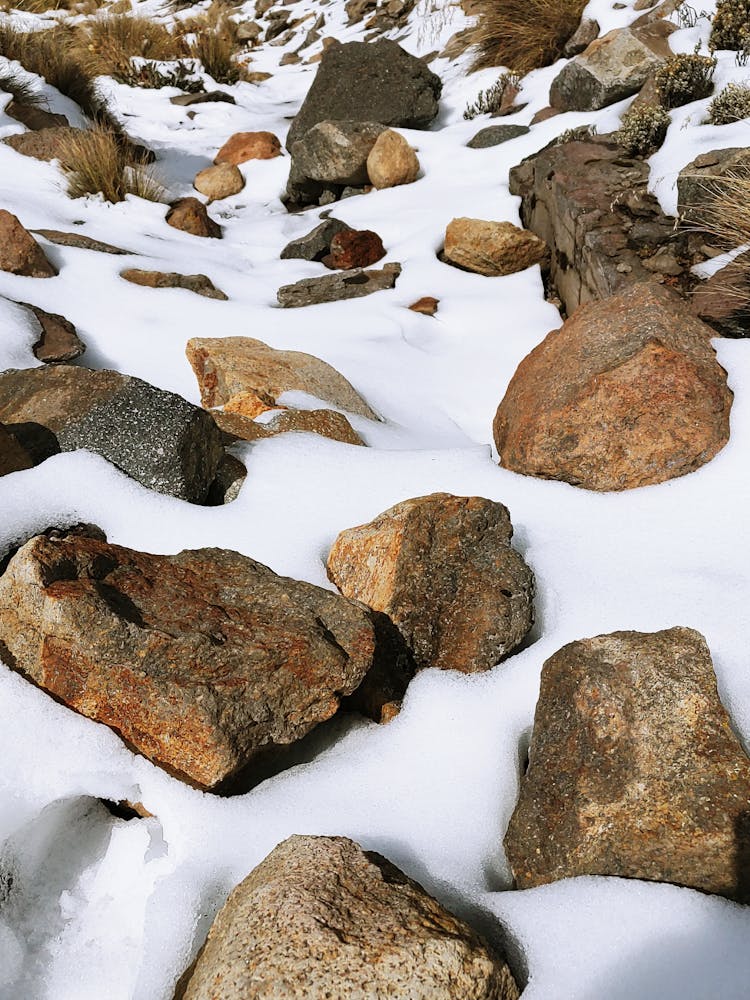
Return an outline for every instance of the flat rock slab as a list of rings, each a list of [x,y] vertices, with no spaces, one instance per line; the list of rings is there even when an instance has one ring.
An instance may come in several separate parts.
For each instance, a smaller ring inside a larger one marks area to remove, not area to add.
[[[285,308],[294,308],[361,297],[379,291],[394,288],[401,271],[401,264],[391,263],[378,270],[355,269],[342,273],[316,278],[304,279],[294,284],[280,287],[277,294],[279,304]]]
[[[60,158],[62,152],[72,137],[82,134],[81,130],[68,126],[55,126],[13,135],[6,137],[2,141],[20,154],[44,161],[50,161]]]
[[[222,91],[211,91],[202,93],[191,93],[175,96],[170,98],[170,103],[179,106],[192,106],[209,103],[225,103],[236,104],[236,100],[232,95]]]
[[[750,902],[750,765],[718,696],[710,654],[703,636],[689,628],[674,628],[656,633],[618,632],[567,644],[544,664],[531,744],[529,768],[521,782],[520,796],[505,838],[505,849],[519,889],[581,875],[607,875],[673,883]]]
[[[328,576],[343,594],[386,614],[399,629],[420,668],[434,667],[472,673],[488,670],[517,649],[533,625],[534,576],[522,558],[510,545],[513,530],[508,511],[503,505],[484,498],[436,494],[400,502],[367,524],[340,532],[327,560]]]
[[[523,474],[561,480],[590,490],[622,490],[661,482],[692,472],[713,458],[729,440],[729,417],[733,396],[710,342],[713,331],[698,320],[678,295],[653,282],[642,282],[607,300],[581,307],[560,329],[552,332],[521,362],[495,415],[494,436],[502,466]]]
[[[13,98],[4,108],[5,114],[20,122],[33,131],[49,128],[70,126],[67,118],[61,114],[56,114],[36,105],[26,104]]]
[[[468,148],[481,149],[493,147],[527,134],[531,131],[529,126],[507,124],[486,127],[480,130],[467,144]]]
[[[177,288],[190,291],[201,296],[224,301],[228,299],[226,294],[214,286],[212,281],[205,275],[199,274],[185,275],[173,272],[161,272],[131,268],[121,271],[120,276],[128,282],[146,287],[157,288]]]
[[[40,326],[40,336],[32,349],[36,358],[45,363],[59,363],[71,361],[83,355],[85,351],[85,345],[78,336],[75,326],[62,315],[47,312],[38,307],[26,304],[26,308],[30,309]]]
[[[58,272],[47,258],[41,247],[16,216],[6,210],[0,209],[0,269],[16,275],[40,278],[54,277]]]
[[[53,244],[116,255],[128,255],[134,252],[95,239],[83,234],[45,229],[32,230],[37,235],[41,236]]]
[[[319,587],[278,576],[267,567],[233,551],[214,549],[187,551],[174,556],[152,555],[108,543],[98,538],[69,534],[61,537],[35,536],[14,555],[0,581],[0,635],[5,661],[72,709],[114,728],[128,744],[161,766],[203,788],[213,787],[239,771],[262,749],[292,743],[335,714],[343,698],[356,693],[378,656],[375,616],[366,609]]]
[[[216,918],[187,985],[183,1000],[304,1000],[389,997],[418,1000],[516,1000],[520,994],[504,957],[380,854],[364,851],[354,842],[342,837],[293,836],[278,846],[231,894]]]
[[[312,433],[347,444],[358,445],[365,444],[344,415],[332,410],[300,410],[288,409],[281,411],[268,422],[261,422],[238,413],[214,410],[212,414],[217,424],[223,432],[238,440],[252,441],[265,439],[289,432]]]

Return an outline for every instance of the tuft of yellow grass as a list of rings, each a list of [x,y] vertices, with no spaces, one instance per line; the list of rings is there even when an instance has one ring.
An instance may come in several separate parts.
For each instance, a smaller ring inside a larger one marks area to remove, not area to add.
[[[162,24],[145,17],[126,14],[106,15],[90,20],[76,31],[73,56],[89,76],[108,75],[127,82],[133,71],[131,60],[136,57],[162,61],[173,60],[185,55],[185,47],[181,39],[172,33]]]
[[[123,201],[129,193],[151,201],[163,201],[164,189],[147,167],[146,160],[135,155],[119,135],[103,125],[95,125],[88,129],[71,135],[63,141],[59,157],[61,166],[67,177],[69,195],[74,198],[100,193],[108,202],[115,203]]]
[[[534,69],[551,64],[561,56],[563,47],[580,23],[587,0],[474,0],[473,11],[477,16],[476,24],[467,30],[467,41],[476,54],[472,69],[503,67],[523,75]]]

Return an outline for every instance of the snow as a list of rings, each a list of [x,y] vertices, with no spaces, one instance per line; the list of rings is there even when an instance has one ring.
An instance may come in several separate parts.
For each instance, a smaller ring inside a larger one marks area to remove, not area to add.
[[[495,464],[491,419],[517,364],[561,319],[544,297],[538,267],[506,278],[486,278],[450,268],[436,258],[447,223],[459,215],[518,222],[518,200],[508,193],[508,169],[568,128],[593,122],[601,133],[615,128],[629,101],[593,114],[564,114],[501,146],[475,151],[464,145],[490,119],[462,120],[463,109],[499,72],[465,75],[466,61],[432,63],[446,83],[440,118],[430,132],[402,131],[418,151],[424,174],[415,184],[340,202],[331,213],[351,225],[376,230],[403,271],[395,289],[358,300],[293,310],[276,308],[276,288],[326,271],[321,264],[278,259],[283,245],[317,225],[319,209],[290,217],[280,204],[289,158],[243,164],[244,192],[209,208],[224,228],[223,240],[199,240],[166,226],[163,207],[133,198],[113,207],[97,199],[69,200],[57,165],[23,159],[0,143],[1,202],[28,227],[79,231],[131,251],[125,258],[41,243],[61,273],[45,281],[0,273],[0,295],[62,313],[75,323],[88,348],[83,364],[125,371],[199,402],[198,387],[183,350],[189,337],[247,335],[281,348],[312,352],[342,371],[384,420],[350,419],[370,447],[361,449],[310,435],[289,434],[233,448],[250,472],[238,499],[223,508],[201,508],[145,490],[95,454],[60,454],[34,469],[0,479],[0,551],[53,524],[94,521],[113,542],[163,554],[207,545],[234,548],[288,575],[326,587],[325,557],[339,530],[364,522],[400,500],[437,491],[494,498],[510,507],[517,546],[537,575],[537,623],[524,651],[481,677],[425,671],[412,682],[401,714],[386,727],[348,718],[317,731],[295,751],[294,765],[229,800],[191,789],[127,749],[111,730],[73,714],[7,668],[0,669],[0,999],[91,1000],[105,992],[114,1000],[168,1000],[226,895],[279,841],[294,833],[341,834],[382,852],[458,912],[500,919],[528,970],[527,1000],[744,999],[750,979],[750,910],[674,886],[585,877],[525,892],[512,891],[501,839],[515,803],[544,660],[568,641],[617,629],[655,630],[680,624],[700,629],[712,650],[721,696],[746,747],[750,746],[748,538],[750,413],[747,343],[714,341],[735,393],[731,442],[708,466],[683,479],[622,494],[601,495],[513,474]],[[158,150],[158,168],[173,197],[192,194],[191,179],[236,130],[269,129],[283,139],[316,67],[277,65],[287,47],[264,47],[250,68],[275,72],[264,84],[231,87],[238,105],[171,106],[174,90],[142,91],[104,82],[131,135]],[[667,211],[675,209],[675,173],[700,151],[747,142],[747,125],[706,127],[703,102],[675,111],[666,146],[651,159],[653,188]],[[230,298],[225,302],[131,285],[118,276],[126,266],[207,274]],[[0,368],[32,366],[35,331],[22,310],[0,297]],[[466,21],[458,10],[426,16],[421,6],[402,44],[415,53],[439,49]],[[560,63],[527,76],[521,97],[529,105],[510,120],[526,124],[542,106]],[[588,10],[607,31],[634,19],[631,2],[615,11],[608,0],[591,0]],[[323,7],[331,29],[343,41],[362,37],[337,2]],[[141,802],[154,816],[128,822],[110,814],[98,800]],[[674,51],[691,51],[709,30],[704,20],[671,36]],[[424,294],[441,299],[435,319],[405,308]],[[723,82],[750,76],[722,53],[716,77]],[[46,87],[52,108],[70,115],[70,103]],[[20,130],[0,111],[0,137]],[[156,17],[161,4],[144,0],[135,10]],[[13,874],[14,890],[3,904],[3,872]],[[288,401],[313,407],[313,399],[289,393]]]

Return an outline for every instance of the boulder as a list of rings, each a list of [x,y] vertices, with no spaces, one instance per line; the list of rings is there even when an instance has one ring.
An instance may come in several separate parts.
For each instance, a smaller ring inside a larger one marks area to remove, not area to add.
[[[486,127],[480,130],[467,144],[468,148],[481,149],[493,147],[529,133],[531,131],[529,126],[521,125],[506,124]]]
[[[344,595],[387,614],[402,634],[420,668],[433,667],[471,673],[489,670],[519,647],[533,624],[534,576],[520,555],[510,545],[513,529],[507,508],[486,498],[436,494],[400,502],[367,524],[340,532],[326,561],[328,576]]]
[[[4,425],[0,424],[0,476],[4,476],[14,472],[31,468],[34,464],[33,459]]]
[[[414,1000],[517,1000],[520,994],[503,955],[381,855],[365,851],[346,837],[297,836],[285,840],[233,891],[216,918],[188,982],[183,1000],[255,1000],[399,997]]]
[[[512,274],[544,261],[549,253],[546,243],[530,231],[521,229],[509,222],[501,222],[464,218],[458,218],[451,221],[446,230],[444,249],[444,257],[447,262],[476,273],[488,276],[500,276]]]
[[[219,150],[214,159],[216,165],[223,163],[235,165],[256,159],[272,159],[281,155],[281,146],[279,140],[273,133],[265,131],[257,132],[239,132],[232,135]]]
[[[228,297],[221,290],[217,289],[206,275],[200,274],[185,275],[173,272],[163,272],[129,268],[120,272],[120,276],[128,282],[151,288],[177,288],[187,290],[208,298],[226,301]]]
[[[302,259],[312,261],[321,261],[330,251],[331,241],[336,234],[351,229],[347,224],[333,218],[327,218],[306,235],[292,241],[285,246],[280,255],[281,259]]]
[[[397,43],[389,40],[380,40],[372,43],[352,42],[327,46],[325,50],[313,83],[289,131],[287,145],[288,150],[315,125],[323,121],[344,121],[377,122],[383,125],[419,129],[428,127],[437,115],[442,85],[440,79],[418,58],[405,52]]]
[[[281,408],[279,413],[267,422],[261,422],[232,410],[212,411],[215,421],[224,433],[234,439],[251,441],[265,439],[289,432],[312,433],[343,443],[360,446],[365,444],[343,414],[328,409],[300,410]]]
[[[128,255],[132,252],[104,242],[100,241],[81,233],[75,233],[46,229],[39,229],[32,231],[37,235],[41,236],[53,244],[115,255]]]
[[[691,299],[693,311],[698,317],[719,333],[728,337],[750,337],[750,252],[746,251],[695,288]]]
[[[569,643],[544,663],[526,774],[522,778],[519,798],[505,837],[505,850],[519,889],[582,875],[605,875],[674,883],[749,903],[750,823],[750,764],[719,698],[710,654],[702,634],[684,627],[654,633],[620,632]]]
[[[174,774],[202,788],[212,788],[236,774],[261,751],[290,744],[336,713],[343,698],[354,695],[379,655],[378,623],[371,612],[322,588],[278,576],[267,567],[236,552],[212,547],[172,555],[152,555],[82,535],[39,536],[28,541],[12,558],[0,582],[0,641],[12,666],[70,708],[115,729],[130,746]],[[407,654],[392,665],[392,674],[401,684]]]
[[[208,198],[209,202],[226,198],[238,194],[244,187],[245,183],[244,178],[237,166],[226,161],[199,171],[194,180],[193,185],[196,190]]]
[[[695,228],[707,227],[709,231],[722,226],[726,216],[726,207],[722,205],[715,206],[716,199],[726,193],[736,191],[736,177],[746,177],[750,168],[750,148],[728,148],[701,154],[680,171],[677,180],[678,202],[678,212],[683,223]]]
[[[388,129],[379,135],[367,158],[367,174],[372,185],[377,189],[384,189],[412,183],[417,179],[420,169],[420,163],[415,151],[404,137],[392,129]]]
[[[36,358],[45,363],[58,363],[74,360],[82,355],[85,351],[85,345],[78,336],[75,326],[62,315],[49,313],[33,305],[27,305],[40,325],[40,336],[32,349]]]
[[[94,371],[71,365],[56,365],[0,372],[0,419],[38,463],[56,453],[84,448],[101,455],[147,488],[192,502],[203,502],[223,453],[220,432],[209,414],[178,396],[116,371]]]
[[[293,163],[293,183],[299,183],[299,178],[335,185],[362,185],[368,182],[367,164],[368,156],[378,137],[384,130],[384,126],[371,122],[339,121],[323,121],[312,127],[291,148]]]
[[[371,230],[353,230],[349,229],[338,232],[332,237],[329,254],[323,258],[323,263],[331,269],[351,269],[368,267],[380,260],[387,254],[379,235]]]
[[[221,227],[209,217],[205,206],[195,197],[183,197],[172,203],[166,216],[166,222],[172,227],[195,236],[215,238],[220,238],[222,234]]]
[[[4,209],[0,209],[0,270],[19,275],[40,278],[55,276],[58,272],[48,260],[40,246],[23,226],[15,215]]]
[[[729,439],[729,416],[733,397],[710,342],[711,330],[693,316],[685,302],[675,293],[654,282],[641,282],[609,299],[581,307],[561,328],[552,332],[520,364],[496,413],[493,432],[502,466],[522,474],[560,480],[592,490],[621,490],[658,483],[692,472],[710,460]]]
[[[20,154],[44,161],[51,161],[60,158],[66,146],[72,137],[80,134],[81,130],[66,126],[46,127],[36,131],[30,131],[5,137],[2,141]]]
[[[294,308],[366,296],[375,292],[393,288],[401,271],[400,263],[388,263],[380,270],[357,269],[321,277],[301,280],[291,285],[283,286],[278,290],[277,297],[280,305],[285,308]]]

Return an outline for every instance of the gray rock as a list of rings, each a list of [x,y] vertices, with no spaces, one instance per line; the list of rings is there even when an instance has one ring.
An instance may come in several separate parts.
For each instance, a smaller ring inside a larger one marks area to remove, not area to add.
[[[210,488],[207,499],[207,506],[219,506],[233,502],[238,496],[247,477],[247,468],[241,461],[231,454],[225,454],[219,464],[215,479]]]
[[[531,129],[527,126],[508,124],[486,127],[480,130],[467,144],[468,148],[481,149],[492,147],[529,133]]]
[[[56,245],[77,248],[117,255],[128,255],[132,252],[98,240],[83,234],[46,229],[38,229],[31,231]]]
[[[302,138],[291,145],[291,152],[296,174],[308,180],[337,185],[362,185],[368,183],[367,159],[379,135],[386,130],[384,126],[374,122],[338,121],[323,121],[310,128]]]
[[[738,176],[746,176],[750,165],[750,149],[733,147],[701,154],[680,171],[677,181],[678,199],[678,212],[684,222],[694,227],[708,227],[709,231],[724,221],[713,207],[715,200],[732,187],[732,178]]]
[[[590,18],[584,17],[575,32],[566,43],[562,53],[565,58],[571,58],[583,52],[598,37],[600,30],[600,24],[595,20]]]
[[[421,887],[379,854],[363,851],[355,842],[341,837],[293,836],[278,846],[231,894],[215,920],[186,988],[184,1000],[318,1000],[391,997],[412,1000],[514,1000],[520,995],[504,957],[480,938],[467,924],[452,915]]]
[[[171,104],[179,106],[192,106],[207,103],[216,103],[221,102],[225,103],[236,104],[235,98],[230,94],[223,91],[212,91],[210,92],[178,95],[169,99]]]
[[[290,242],[282,251],[280,255],[281,259],[302,259],[310,261],[319,261],[329,253],[332,238],[339,232],[345,231],[351,228],[346,224],[334,218],[330,218],[325,220],[308,234]]]
[[[393,288],[401,271],[401,264],[391,263],[378,270],[356,269],[316,278],[302,280],[294,284],[280,287],[277,294],[278,302],[282,307],[291,308],[355,298],[365,296],[381,290]]]

